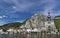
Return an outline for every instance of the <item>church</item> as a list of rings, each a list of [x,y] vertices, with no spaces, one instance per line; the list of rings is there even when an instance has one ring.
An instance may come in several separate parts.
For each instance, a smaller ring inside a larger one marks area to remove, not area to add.
[[[48,11],[47,21],[45,23],[45,27],[47,28],[48,32],[55,33],[57,32],[55,24],[53,19],[51,19],[50,11],[49,13]]]

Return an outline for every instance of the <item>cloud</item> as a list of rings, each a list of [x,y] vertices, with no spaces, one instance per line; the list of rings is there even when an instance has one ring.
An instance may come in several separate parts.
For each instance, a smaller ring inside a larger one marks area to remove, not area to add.
[[[41,5],[43,9],[44,7],[44,9],[43,13],[46,14],[47,14],[48,11],[54,11],[51,9],[53,9],[58,5],[57,2],[59,1],[53,0],[4,0],[5,2],[14,4],[15,5],[11,7],[14,9],[16,10],[14,11],[23,11],[21,12],[26,11],[27,11],[31,10],[35,7],[34,11],[35,10],[41,9]],[[43,5],[45,6],[42,6]],[[39,9],[39,7],[40,7],[40,8]]]
[[[13,21],[16,22],[20,22],[21,23],[25,21],[21,20],[19,21]]]
[[[45,0],[47,1],[45,6],[44,9],[43,14],[47,15],[49,13],[47,12],[52,12],[53,11],[52,8],[53,10],[56,6],[56,1],[54,0]]]
[[[0,19],[8,17],[4,15],[2,15],[4,16],[0,16]]]
[[[13,3],[15,5],[11,7],[17,11],[26,11],[34,7],[39,6],[46,2],[45,0],[33,0],[35,1],[31,0],[11,0],[7,1],[9,0],[3,0],[8,3]]]
[[[21,1],[23,0],[19,0],[22,2],[20,2],[17,0],[11,0],[7,1],[9,0],[3,0],[8,3],[12,3],[16,5],[12,7],[15,9],[17,10],[15,11],[22,11],[27,9],[25,8],[28,8],[34,4],[31,2],[29,4],[29,2],[25,0]],[[25,3],[25,1],[26,1],[26,2]],[[27,2],[28,2],[28,3],[27,4]]]
[[[29,11],[34,10],[32,12],[36,11],[35,12],[37,11],[35,10],[42,9],[43,9],[42,13],[46,15],[48,14],[46,13],[50,11],[50,12],[54,11],[51,9],[54,9],[58,4],[57,5],[56,0],[4,0],[5,2],[15,4],[11,7],[15,10],[14,14],[15,13],[17,12],[15,11],[19,11],[23,13],[25,11]],[[40,11],[41,13],[41,10]]]

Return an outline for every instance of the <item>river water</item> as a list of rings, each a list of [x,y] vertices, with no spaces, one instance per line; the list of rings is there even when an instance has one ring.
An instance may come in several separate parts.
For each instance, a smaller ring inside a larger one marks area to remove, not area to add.
[[[42,36],[38,34],[0,34],[0,38],[60,38],[60,35],[44,35]]]

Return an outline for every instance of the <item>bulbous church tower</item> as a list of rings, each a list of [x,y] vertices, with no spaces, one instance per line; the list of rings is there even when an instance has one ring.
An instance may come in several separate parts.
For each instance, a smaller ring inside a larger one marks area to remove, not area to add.
[[[50,12],[48,12],[48,16],[46,17],[48,17],[48,21],[51,21],[51,17]]]
[[[56,32],[56,28],[54,22],[51,18],[50,12],[48,12],[47,21],[45,23],[45,27],[49,30],[47,31],[51,31]]]

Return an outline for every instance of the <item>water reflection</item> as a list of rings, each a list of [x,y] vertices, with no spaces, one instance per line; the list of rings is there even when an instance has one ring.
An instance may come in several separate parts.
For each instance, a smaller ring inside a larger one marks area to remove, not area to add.
[[[60,35],[46,35],[42,36],[39,34],[0,34],[0,38],[60,38]]]

